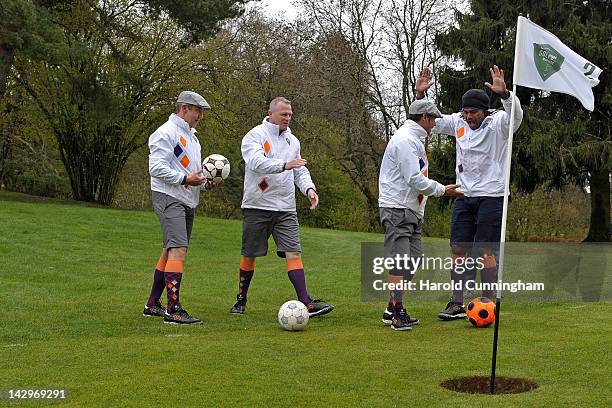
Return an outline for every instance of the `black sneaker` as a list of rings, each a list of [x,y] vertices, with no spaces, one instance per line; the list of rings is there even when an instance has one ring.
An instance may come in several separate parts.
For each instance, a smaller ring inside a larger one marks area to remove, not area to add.
[[[145,305],[143,312],[143,316],[148,317],[156,316],[161,317],[165,316],[166,311],[160,300],[159,299],[155,302],[155,306],[149,307]]]
[[[391,310],[387,307],[383,313],[382,322],[385,325],[390,325],[392,324],[393,314]],[[410,316],[408,316],[410,325],[418,325],[420,321],[418,319],[414,318],[410,318]]]
[[[234,306],[230,309],[230,313],[233,314],[244,314],[245,312],[247,300],[246,296],[242,295],[243,294],[238,294],[237,297],[237,301]]]
[[[403,308],[397,310],[397,313],[393,316],[391,326],[392,329],[398,331],[407,331],[412,329],[412,325],[410,322],[410,318],[406,312],[407,311]]]
[[[326,314],[331,312],[335,308],[331,305],[327,304],[321,299],[316,299],[318,300],[314,300],[309,304],[307,306],[310,318],[317,316]]]
[[[383,313],[382,322],[385,325],[390,325],[392,324],[393,314],[391,310],[390,310],[388,306]]]
[[[457,303],[450,301],[446,306],[445,310],[444,310],[437,315],[442,320],[446,320],[444,321],[459,319],[466,319],[466,312],[462,304]]]
[[[173,308],[175,309],[170,313],[166,312],[164,319],[164,323],[171,324],[186,324],[184,325],[193,324],[202,324],[202,320],[196,318],[189,315],[189,313],[178,304]]]

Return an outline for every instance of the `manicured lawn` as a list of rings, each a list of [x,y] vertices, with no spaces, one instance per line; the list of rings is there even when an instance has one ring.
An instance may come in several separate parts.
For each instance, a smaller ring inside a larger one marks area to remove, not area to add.
[[[578,303],[505,303],[502,310],[498,367],[498,375],[524,377],[537,382],[541,388],[519,395],[471,395],[455,393],[439,387],[440,382],[451,377],[489,374],[493,329],[474,329],[466,322],[440,322],[435,315],[444,304],[431,301],[411,305],[409,312],[422,320],[412,332],[397,333],[379,323],[384,303],[360,301],[360,242],[383,240],[381,235],[302,228],[305,268],[311,293],[337,306],[332,314],[312,320],[305,332],[284,332],[276,322],[276,311],[284,301],[296,297],[285,272],[284,262],[272,255],[258,260],[250,291],[247,315],[239,316],[227,314],[235,298],[241,236],[241,222],[197,217],[181,291],[184,308],[205,321],[202,326],[180,327],[164,324],[159,318],[144,318],[141,313],[149,291],[153,269],[160,252],[161,233],[154,212],[122,211],[36,199],[0,192],[0,253],[2,261],[0,295],[3,313],[0,325],[2,388],[60,388],[68,390],[67,406],[99,407],[104,406],[217,406],[402,407],[554,406],[611,407],[612,304],[608,302]]]

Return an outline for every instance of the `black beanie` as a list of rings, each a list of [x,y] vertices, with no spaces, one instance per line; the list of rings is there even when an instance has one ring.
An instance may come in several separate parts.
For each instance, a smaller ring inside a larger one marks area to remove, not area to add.
[[[489,97],[485,91],[480,89],[470,89],[463,95],[462,100],[462,104],[461,109],[472,109],[487,110],[489,109],[490,101]]]

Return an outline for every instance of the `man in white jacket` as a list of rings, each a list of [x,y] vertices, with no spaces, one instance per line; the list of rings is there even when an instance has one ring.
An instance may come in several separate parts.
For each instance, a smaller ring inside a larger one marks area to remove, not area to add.
[[[321,300],[313,300],[307,291],[299,237],[299,226],[296,213],[295,186],[308,198],[311,204],[310,209],[314,210],[318,206],[319,200],[315,186],[306,167],[307,162],[300,155],[300,142],[291,132],[289,125],[293,113],[290,101],[282,97],[278,97],[270,102],[268,114],[261,124],[250,130],[243,138],[241,147],[246,166],[242,207],[243,211],[243,228],[241,258],[239,274],[239,290],[236,303],[229,311],[233,314],[244,314],[249,286],[254,273],[256,257],[267,255],[269,237],[272,235],[277,246],[277,256],[285,258],[288,276],[293,285],[299,300],[306,305],[311,317],[331,312],[334,308]]]
[[[204,109],[211,109],[205,98],[194,92],[182,91],[176,101],[176,112],[170,115],[169,119],[151,135],[148,142],[150,151],[149,162],[153,206],[161,224],[163,236],[163,249],[154,272],[153,283],[149,299],[143,311],[143,316],[164,316],[164,323],[177,324],[202,324],[201,320],[193,317],[181,306],[179,297],[185,259],[190,238],[195,214],[195,207],[198,206],[200,190],[218,187],[213,183],[209,183],[201,171],[201,149],[195,128],[201,119]],[[160,299],[165,287],[167,292],[167,308],[165,311]]]
[[[407,255],[412,260],[422,257],[421,238],[425,206],[428,196],[461,195],[456,189],[460,186],[455,184],[445,186],[428,178],[428,161],[423,141],[435,125],[435,119],[443,116],[432,102],[424,100],[416,100],[409,107],[409,118],[395,133],[386,147],[381,166],[379,180],[379,197],[380,217],[384,232],[384,254],[386,258],[394,258],[398,255],[403,256]],[[403,288],[415,275],[414,260],[410,268],[393,267],[389,272],[388,279],[390,291],[390,298],[382,319],[383,323],[391,326],[392,330],[407,331],[420,322],[407,314],[403,304]]]
[[[474,254],[481,259],[474,262],[483,266],[480,270],[481,282],[490,284],[497,281],[497,262],[495,256],[501,237],[501,224],[505,179],[506,154],[510,123],[510,113],[513,97],[515,101],[514,130],[518,129],[522,121],[523,113],[520,102],[506,87],[503,70],[495,65],[490,69],[492,81],[483,84],[501,97],[503,110],[490,110],[490,98],[483,89],[470,89],[462,97],[461,112],[444,116],[436,121],[434,132],[452,135],[456,141],[456,179],[465,195],[456,199],[453,205],[450,240],[453,262],[451,277],[454,289],[452,299],[438,316],[443,320],[463,319],[466,315],[463,305],[464,281],[462,274],[457,271],[469,263],[468,255]],[[424,92],[431,86],[429,69],[425,69],[416,84],[417,98],[425,96]],[[492,298],[494,291],[485,290],[482,297]]]

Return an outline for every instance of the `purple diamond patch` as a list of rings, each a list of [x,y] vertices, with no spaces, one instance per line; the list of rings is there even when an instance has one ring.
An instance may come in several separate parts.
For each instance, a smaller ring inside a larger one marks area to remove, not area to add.
[[[263,179],[258,185],[260,189],[264,192],[269,188],[269,185],[265,179]]]
[[[183,153],[183,151],[182,147],[178,144],[177,144],[174,149],[174,154],[177,158],[178,157]]]

